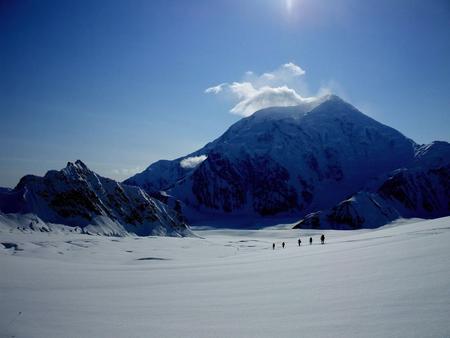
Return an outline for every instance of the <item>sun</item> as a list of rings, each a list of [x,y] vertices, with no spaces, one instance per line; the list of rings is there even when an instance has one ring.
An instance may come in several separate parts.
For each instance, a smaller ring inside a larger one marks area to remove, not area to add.
[[[295,0],[285,0],[286,5],[286,9],[288,13],[290,13],[292,9],[293,5],[293,1]]]

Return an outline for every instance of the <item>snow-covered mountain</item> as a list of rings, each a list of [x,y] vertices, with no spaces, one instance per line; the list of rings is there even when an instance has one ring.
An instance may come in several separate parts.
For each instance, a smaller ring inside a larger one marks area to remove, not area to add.
[[[337,96],[331,95],[321,99],[315,107],[298,106],[290,107],[274,107],[261,110],[231,126],[223,135],[196,152],[172,161],[159,161],[151,165],[143,172],[128,179],[124,183],[139,186],[151,194],[163,190],[168,194],[182,201],[184,210],[192,219],[199,215],[251,215],[255,216],[280,215],[304,216],[308,213],[330,207],[354,193],[383,173],[412,164],[415,159],[416,144],[394,129],[384,125],[365,115]]]
[[[375,184],[360,191],[350,198],[343,201],[328,210],[315,212],[308,215],[295,226],[295,228],[320,228],[351,229],[377,227],[399,218],[409,218],[413,217],[430,218],[445,216],[450,214],[450,144],[446,142],[434,142],[431,144],[418,147],[416,153],[415,160],[407,167],[395,170],[383,177]]]
[[[74,163],[69,162],[65,168],[59,171],[48,171],[44,177],[39,177],[30,175],[24,176],[13,190],[3,190],[0,194],[0,211],[4,213],[34,214],[42,221],[52,223],[62,224],[74,227],[86,228],[90,232],[111,235],[123,235],[130,233],[143,236],[154,235],[184,236],[190,234],[190,230],[184,222],[182,216],[161,202],[149,196],[140,188],[125,185],[110,179],[102,177],[87,168],[85,164],[79,160]]]

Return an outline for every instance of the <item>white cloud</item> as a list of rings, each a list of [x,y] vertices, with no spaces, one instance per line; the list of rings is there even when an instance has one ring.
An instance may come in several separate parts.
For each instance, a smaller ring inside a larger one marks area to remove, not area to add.
[[[112,178],[117,179],[115,180],[121,181],[124,179],[128,178],[142,171],[143,169],[142,167],[138,166],[137,167],[131,168],[119,168],[113,169],[111,170],[112,174]]]
[[[242,81],[230,83],[223,83],[205,90],[205,93],[218,94],[230,94],[238,102],[229,112],[244,116],[248,116],[252,114],[257,110],[272,106],[292,106],[311,101],[314,97],[303,97],[297,92],[299,91],[304,95],[308,96],[309,90],[303,78],[305,71],[299,66],[291,62],[289,62],[270,72],[265,72],[261,76],[251,71],[245,73]]]
[[[195,156],[186,158],[180,161],[180,166],[185,169],[189,169],[193,168],[197,166],[208,158],[207,157],[206,155],[201,155],[199,156]]]
[[[257,88],[265,86],[280,86],[289,85],[296,86],[301,84],[303,88],[303,75],[305,75],[305,71],[299,66],[291,62],[289,62],[280,66],[274,70],[270,72],[266,72],[261,75],[260,76],[251,71],[246,72],[244,77],[243,82],[249,82],[253,84]]]
[[[138,166],[138,167],[133,168],[129,168],[113,169],[112,172],[117,175],[124,176],[130,176],[142,171],[142,168]]]
[[[271,73],[264,73],[262,76],[262,78],[269,80],[271,80],[275,79],[275,75]]]
[[[239,115],[248,116],[261,109],[272,106],[292,106],[301,104],[306,100],[296,93],[295,90],[291,89],[286,86],[278,87],[272,87],[266,86],[254,91],[256,92],[252,95],[247,96],[243,99],[231,109],[231,112]]]
[[[349,98],[346,92],[342,86],[338,82],[333,79],[332,79],[325,82],[322,82],[317,94],[318,96],[322,96],[330,94],[335,94],[346,100],[350,99]]]
[[[235,94],[238,98],[239,99],[243,99],[256,95],[258,92],[253,86],[250,82],[246,82],[238,83],[240,82],[235,82],[230,85],[229,84],[229,88],[233,94]]]
[[[288,72],[296,76],[304,75],[305,73],[305,72],[302,68],[295,64],[291,62],[284,64],[282,67],[283,70]]]
[[[205,93],[210,93],[217,94],[221,92],[226,85],[228,85],[227,83],[223,83],[216,86],[210,87],[205,90]]]

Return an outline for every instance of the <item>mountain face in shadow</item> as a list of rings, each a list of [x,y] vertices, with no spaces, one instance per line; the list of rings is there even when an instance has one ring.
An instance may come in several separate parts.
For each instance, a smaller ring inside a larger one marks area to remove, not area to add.
[[[192,219],[199,217],[213,218],[239,215],[253,217],[280,217],[289,216],[301,218],[310,213],[330,208],[359,191],[372,182],[377,182],[378,178],[400,168],[409,167],[415,163],[419,146],[396,130],[384,125],[365,115],[350,104],[331,94],[310,110],[303,106],[283,107],[274,107],[261,110],[231,126],[222,136],[195,152],[172,161],[163,160],[150,165],[146,170],[128,179],[124,183],[141,187],[150,194],[160,195],[180,201],[184,212]]]
[[[125,185],[110,179],[102,177],[93,172],[82,162],[78,160],[74,163],[69,162],[65,168],[59,171],[50,171],[43,177],[28,175],[23,177],[15,188],[11,190],[0,192],[0,210],[5,213],[34,214],[45,222],[55,223],[84,228],[89,226],[90,232],[111,235],[125,235],[129,233],[144,236],[153,235],[185,236],[191,234],[181,215],[161,202],[149,196],[140,188]]]

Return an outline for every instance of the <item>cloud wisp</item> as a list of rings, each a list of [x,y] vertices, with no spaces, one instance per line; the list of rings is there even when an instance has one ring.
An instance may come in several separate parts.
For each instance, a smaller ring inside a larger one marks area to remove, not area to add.
[[[207,159],[207,156],[205,155],[199,155],[201,156],[196,156],[188,157],[180,161],[180,166],[185,169],[189,169],[194,168]]]
[[[142,169],[139,165],[138,167],[132,168],[126,168],[114,169],[112,170],[113,174],[120,176],[124,176],[124,177],[133,175],[143,170]]]
[[[293,106],[313,101],[316,97],[303,97],[296,91],[300,91],[306,95],[310,92],[304,79],[305,71],[299,66],[291,62],[282,65],[273,71],[264,73],[260,75],[250,71],[246,72],[241,82],[223,83],[210,87],[205,90],[205,94],[224,95],[230,95],[237,103],[230,110],[231,113],[243,116],[248,116],[261,109],[273,106]]]

